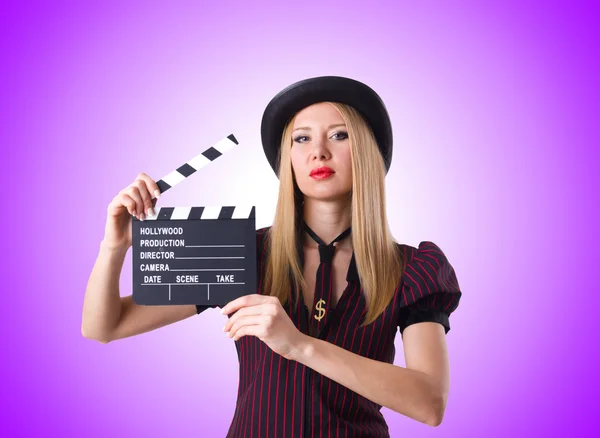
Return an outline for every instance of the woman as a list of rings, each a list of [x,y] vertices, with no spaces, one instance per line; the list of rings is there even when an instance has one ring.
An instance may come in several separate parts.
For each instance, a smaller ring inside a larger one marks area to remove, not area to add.
[[[341,77],[316,77],[297,82],[275,96],[264,111],[261,131],[265,155],[281,182],[273,226],[257,230],[258,291],[225,304],[221,312],[230,316],[223,330],[234,339],[240,362],[240,378],[236,410],[227,437],[286,437],[317,436],[389,437],[389,429],[380,411],[381,405],[433,427],[441,424],[449,389],[449,367],[445,336],[450,329],[448,316],[457,308],[461,295],[455,272],[440,248],[434,242],[422,241],[417,248],[394,241],[386,220],[384,180],[392,159],[392,131],[388,114],[379,96],[364,83]],[[123,190],[110,204],[104,240],[86,292],[82,329],[84,336],[105,342],[146,332],[204,311],[209,306],[152,307],[135,305],[130,297],[119,298],[118,277],[126,250],[131,244],[129,215],[153,215],[155,181],[142,173],[131,186]],[[395,355],[394,340],[399,327],[403,341],[406,368],[393,365]]]

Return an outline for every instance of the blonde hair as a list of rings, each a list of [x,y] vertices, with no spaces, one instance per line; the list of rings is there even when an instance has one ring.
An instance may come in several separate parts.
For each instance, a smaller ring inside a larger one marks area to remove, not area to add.
[[[352,170],[351,214],[352,244],[358,273],[367,308],[363,325],[367,325],[376,320],[392,300],[405,266],[406,256],[400,253],[398,245],[392,235],[387,221],[385,199],[385,165],[372,131],[360,114],[353,108],[344,104],[328,102],[339,111],[347,126],[350,145]],[[284,128],[278,159],[280,185],[274,221],[267,234],[267,256],[264,287],[267,294],[278,297],[282,304],[292,297],[292,285],[296,286],[297,295],[293,306],[299,305],[303,291],[307,287],[298,253],[302,241],[303,233],[299,226],[302,220],[302,195],[294,179],[290,155],[294,117]]]

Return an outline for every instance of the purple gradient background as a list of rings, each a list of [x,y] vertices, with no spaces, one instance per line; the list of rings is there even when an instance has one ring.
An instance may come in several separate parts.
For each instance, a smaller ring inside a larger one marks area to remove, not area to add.
[[[238,148],[161,198],[159,206],[232,205],[249,201],[257,206],[257,228],[272,224],[278,183],[262,153],[259,132],[261,112],[273,94],[296,80],[315,75],[340,74],[368,82],[383,96],[394,123],[395,153],[387,181],[388,217],[396,239],[412,245],[431,239],[447,253],[464,293],[447,339],[451,363],[451,392],[443,424],[433,429],[383,407],[393,437],[471,437],[592,436],[598,414],[598,274],[598,230],[599,67],[597,26],[598,2],[360,2],[179,2],[129,2],[26,2],[3,3],[0,9],[2,225],[2,362],[0,431],[3,436],[172,437],[225,436],[234,412],[239,367],[233,343],[220,331],[225,319],[214,310],[150,333],[104,345],[82,338],[80,330],[83,293],[103,235],[106,208],[112,197],[142,170],[157,179],[231,132],[241,141]],[[121,279],[121,295],[131,294],[131,260],[128,254]],[[396,365],[404,365],[401,339],[398,335]]]

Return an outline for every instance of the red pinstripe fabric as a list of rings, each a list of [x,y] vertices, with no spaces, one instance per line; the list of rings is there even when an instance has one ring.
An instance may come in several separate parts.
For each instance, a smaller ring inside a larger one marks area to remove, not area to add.
[[[389,437],[388,427],[380,411],[381,406],[350,390],[334,381],[297,362],[288,360],[276,354],[256,337],[246,336],[235,342],[240,366],[238,396],[234,416],[227,435],[228,438],[247,437],[291,438],[312,437]],[[440,248],[434,242],[422,241],[416,248],[409,245],[399,245],[406,255],[405,271],[392,301],[375,322],[363,328],[358,328],[366,311],[365,302],[353,257],[347,273],[347,286],[335,309],[330,309],[329,320],[319,338],[371,359],[393,363],[395,356],[394,342],[398,329],[402,332],[409,325],[425,321],[437,322],[443,325],[447,334],[450,329],[448,316],[457,309],[462,294],[453,268]],[[262,290],[269,227],[257,230],[258,293],[267,293]],[[301,302],[296,308],[287,301],[284,307],[291,319],[301,332],[308,334],[309,309]],[[197,306],[197,313],[203,312],[209,306]]]

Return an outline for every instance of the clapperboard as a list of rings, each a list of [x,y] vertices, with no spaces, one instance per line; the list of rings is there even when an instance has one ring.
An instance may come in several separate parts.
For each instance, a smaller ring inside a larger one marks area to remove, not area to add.
[[[256,292],[256,247],[255,206],[198,206],[194,207],[156,207],[154,216],[142,221],[134,217],[132,223],[133,300],[137,305],[177,305],[190,304],[223,306],[233,299]],[[234,136],[230,135],[206,150],[157,182],[162,194],[238,144]]]

